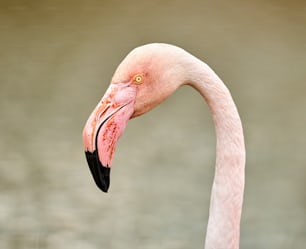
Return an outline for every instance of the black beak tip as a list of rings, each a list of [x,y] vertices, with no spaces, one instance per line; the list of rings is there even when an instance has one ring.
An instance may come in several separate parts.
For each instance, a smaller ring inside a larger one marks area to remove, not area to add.
[[[109,176],[105,176],[104,174],[103,178],[102,182],[101,180],[102,186],[98,186],[100,185],[97,186],[104,192],[107,193],[110,185],[110,180]],[[104,167],[106,169],[110,169],[105,167]]]
[[[96,184],[99,188],[101,190],[104,192],[108,192],[108,191],[110,184],[110,167],[106,167],[102,165],[98,157],[98,155],[97,151],[92,152],[86,151],[85,153],[87,161],[88,164],[93,177]]]

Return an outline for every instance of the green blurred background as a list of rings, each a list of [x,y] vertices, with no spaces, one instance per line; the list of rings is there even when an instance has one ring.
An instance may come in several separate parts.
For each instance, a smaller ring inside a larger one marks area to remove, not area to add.
[[[185,86],[149,114],[131,121],[119,143],[113,164],[111,188],[109,194],[102,194],[95,185],[86,163],[82,144],[81,133],[86,120],[106,89],[117,65],[132,48],[149,42],[166,42],[181,46],[206,62],[217,72],[231,90],[243,120],[247,148],[246,187],[241,230],[241,248],[303,249],[306,243],[306,168],[305,157],[306,98],[306,5],[305,1],[143,1],[19,0],[0,0],[0,203],[0,248],[17,249],[39,248],[88,249],[102,248],[167,249],[203,248],[215,158],[215,134],[209,110],[198,93]]]

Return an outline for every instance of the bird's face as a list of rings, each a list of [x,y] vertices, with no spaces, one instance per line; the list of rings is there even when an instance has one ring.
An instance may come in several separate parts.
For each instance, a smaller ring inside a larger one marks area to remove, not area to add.
[[[105,94],[88,119],[83,131],[83,136],[86,158],[92,174],[97,185],[102,191],[107,192],[109,185],[109,179],[110,169],[117,141],[123,132],[129,119],[144,114],[156,106],[169,95],[179,86],[168,81],[178,81],[175,67],[168,65],[168,60],[162,60],[162,57],[158,54],[143,57],[141,51],[135,51],[138,53],[132,53],[127,56],[119,66],[114,75],[111,83]]]

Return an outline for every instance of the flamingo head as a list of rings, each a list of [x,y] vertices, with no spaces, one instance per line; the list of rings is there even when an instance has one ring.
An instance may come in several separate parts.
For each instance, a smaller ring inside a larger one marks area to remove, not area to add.
[[[183,68],[177,59],[178,54],[182,54],[183,50],[171,45],[163,44],[148,44],[132,50],[120,64],[114,74],[110,85],[105,94],[88,119],[83,131],[83,137],[85,152],[88,164],[96,184],[103,192],[107,192],[110,184],[110,172],[113,157],[117,141],[123,132],[129,119],[144,114],[156,106],[175,90],[180,85],[175,82],[184,82],[181,73]]]

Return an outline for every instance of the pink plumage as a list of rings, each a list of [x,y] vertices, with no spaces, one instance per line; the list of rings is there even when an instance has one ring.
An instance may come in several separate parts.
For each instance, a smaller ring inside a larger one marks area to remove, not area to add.
[[[243,131],[238,111],[229,91],[222,81],[210,67],[203,62],[184,50],[175,46],[167,44],[149,44],[137,48],[131,51],[117,68],[110,85],[104,96],[88,119],[83,131],[83,137],[87,160],[97,186],[106,193],[109,187],[109,175],[116,144],[129,119],[144,114],[153,108],[174,92],[177,88],[183,85],[189,85],[195,88],[205,99],[212,113],[215,126],[217,139],[215,176],[212,189],[209,219],[205,244],[205,249],[239,249],[240,224],[244,187],[245,150]]]

